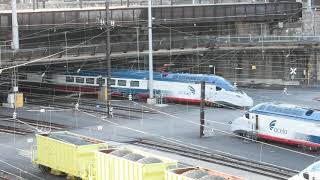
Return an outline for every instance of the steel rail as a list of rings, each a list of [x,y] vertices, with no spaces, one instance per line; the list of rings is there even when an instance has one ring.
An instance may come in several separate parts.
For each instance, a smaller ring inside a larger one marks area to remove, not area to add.
[[[33,133],[34,131],[26,129],[18,128],[4,125],[0,125],[0,132],[8,133],[10,134],[25,135]]]
[[[22,177],[11,173],[4,170],[0,169],[0,179],[3,180],[24,180],[24,178],[22,178]]]
[[[298,171],[265,163],[247,159],[241,158],[235,156],[218,153],[205,151],[198,148],[195,148],[178,145],[171,143],[162,142],[146,139],[141,139],[133,144],[137,145],[142,146],[147,148],[154,149],[177,154],[183,156],[195,159],[213,163],[238,169],[243,170],[257,174],[270,177],[281,180],[286,180],[294,175],[298,173]]]
[[[64,109],[74,109],[75,111],[75,105],[72,105],[64,103],[57,103],[51,104],[47,102],[48,99],[43,101],[33,102],[29,101],[29,104],[37,105],[46,106],[46,105],[52,107]],[[99,108],[102,110],[94,109],[94,108],[82,105],[82,106],[79,107],[79,110],[81,110],[85,112],[92,113],[96,113],[102,115],[106,115],[106,113],[105,108]],[[130,116],[118,113],[113,113],[115,117],[117,117],[127,119],[138,119],[141,117],[130,115]]]
[[[18,117],[17,116],[18,121],[13,120],[15,119],[9,119],[13,117],[6,115],[4,115],[0,114],[1,121],[13,122],[21,124],[27,124],[31,126],[37,127],[52,128],[50,129],[60,130],[68,128],[68,126],[62,124],[46,122],[46,121],[37,120],[24,118]]]
[[[39,94],[34,94],[30,95],[26,94],[26,97],[31,99],[31,100],[35,99],[38,101],[42,99],[44,102],[48,102],[48,100],[56,102],[60,102],[64,103],[71,102],[76,103],[78,100],[78,98],[67,97],[63,96],[51,96]],[[156,114],[156,112],[149,110],[145,110],[138,108],[130,107],[126,106],[114,105],[113,103],[112,107],[116,110],[127,111],[142,113]],[[100,105],[103,109],[104,108],[107,106],[102,102],[100,102],[98,101],[85,98],[80,98],[79,105],[92,106]]]

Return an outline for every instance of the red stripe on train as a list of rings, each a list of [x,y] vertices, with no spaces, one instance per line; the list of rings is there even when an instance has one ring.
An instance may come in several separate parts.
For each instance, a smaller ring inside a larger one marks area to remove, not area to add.
[[[273,141],[278,142],[285,144],[292,145],[303,145],[309,147],[320,147],[320,144],[313,143],[301,140],[297,140],[282,138],[268,135],[264,134],[258,134],[258,136],[259,138]]]
[[[190,99],[186,98],[170,97],[166,97],[164,98],[168,101],[182,103],[187,103],[196,104],[200,104],[201,100],[199,99]]]

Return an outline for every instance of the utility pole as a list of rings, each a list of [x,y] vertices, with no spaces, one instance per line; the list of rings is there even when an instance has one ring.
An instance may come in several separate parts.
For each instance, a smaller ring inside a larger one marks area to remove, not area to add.
[[[16,4],[16,0],[11,0],[12,4],[12,49],[15,51],[19,49],[19,39],[18,24],[17,17]]]
[[[136,34],[137,32],[137,56],[138,70],[140,70],[140,54],[139,39],[139,25],[137,25]]]
[[[308,0],[307,3],[307,8],[310,12],[311,11],[312,5],[312,0]]]
[[[155,102],[153,90],[153,56],[152,51],[153,53],[152,40],[152,0],[148,0],[148,33],[149,51],[149,98],[147,99],[147,103],[150,104],[155,104]]]
[[[107,111],[107,116],[108,118],[112,117],[111,97],[111,87],[110,89],[111,81],[111,66],[110,49],[110,23],[109,0],[106,0],[106,23],[105,21],[106,29],[106,52],[107,70],[107,99],[106,103]]]
[[[311,33],[315,36],[316,35],[315,20],[315,14],[312,8],[312,0],[307,0],[307,16],[309,16],[310,14],[311,20],[312,21],[310,25],[311,25],[312,31],[312,32],[308,32],[309,35],[311,35]]]
[[[204,110],[205,104],[205,81],[201,81],[201,96],[200,111],[200,138],[204,136],[204,122],[205,120],[204,121],[205,116],[204,118],[205,114]]]
[[[2,51],[1,47],[2,49],[2,44],[0,42],[0,69],[2,66],[2,52],[1,49]],[[1,71],[0,73],[1,75]]]
[[[14,51],[15,54],[19,49],[19,35],[18,26],[17,15],[16,4],[16,0],[11,0],[12,10],[12,48]],[[14,117],[16,116],[17,98],[18,87],[17,84],[17,75],[16,68],[13,68],[13,73],[12,77],[13,79],[12,86],[12,90],[14,94],[14,108],[15,108],[13,116]]]

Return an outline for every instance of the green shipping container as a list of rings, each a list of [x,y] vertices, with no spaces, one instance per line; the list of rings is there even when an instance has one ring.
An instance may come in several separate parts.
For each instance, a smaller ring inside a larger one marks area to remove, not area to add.
[[[188,167],[186,168],[181,168],[166,170],[165,173],[165,180],[197,180],[202,178],[207,179],[211,179],[208,177],[212,177],[216,176],[224,178],[227,180],[246,180],[243,178],[231,175],[221,172],[215,170],[198,167]]]
[[[95,180],[158,180],[165,180],[165,170],[170,167],[177,168],[177,161],[167,158],[142,151],[137,149],[128,148],[124,148],[112,149],[100,151],[96,155],[97,162],[94,168],[90,179]],[[126,152],[124,151],[131,152],[124,155],[118,152]]]
[[[52,170],[65,173],[72,176],[79,177],[83,179],[88,179],[88,168],[90,163],[95,163],[95,152],[96,152],[102,149],[107,149],[107,143],[103,141],[72,133],[64,131],[60,132],[55,132],[47,134],[37,134],[36,136],[37,146],[33,148],[32,153],[32,162],[43,167],[48,167]]]

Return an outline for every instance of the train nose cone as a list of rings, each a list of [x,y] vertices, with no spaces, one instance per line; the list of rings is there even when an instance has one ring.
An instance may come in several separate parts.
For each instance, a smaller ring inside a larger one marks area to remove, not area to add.
[[[247,96],[246,100],[247,98],[247,105],[248,103],[247,107],[249,107],[253,106],[253,99],[251,97]]]
[[[242,97],[242,100],[241,105],[242,103],[241,107],[252,107],[253,105],[253,99],[247,95],[245,93]]]

